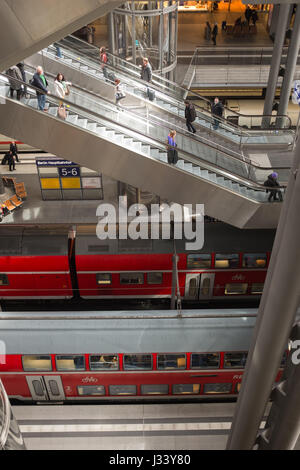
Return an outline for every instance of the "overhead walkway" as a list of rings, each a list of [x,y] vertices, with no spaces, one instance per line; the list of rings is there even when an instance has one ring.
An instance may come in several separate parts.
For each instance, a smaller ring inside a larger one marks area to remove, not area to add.
[[[0,70],[4,70],[20,61],[49,44],[84,26],[107,13],[122,4],[122,1],[112,0],[64,0],[63,2],[59,0],[45,0],[41,1],[31,0],[22,1],[8,0],[2,0],[1,5],[0,28],[1,33],[0,50]]]
[[[183,204],[204,203],[206,214],[240,228],[274,228],[277,224],[281,207],[279,203],[268,204],[265,188],[259,181],[270,172],[270,168],[261,168],[210,147],[200,142],[194,148],[195,143],[189,141],[189,136],[179,135],[178,145],[179,151],[179,160],[176,166],[171,166],[167,163],[166,138],[168,127],[165,123],[143,118],[135,113],[118,107],[107,100],[93,97],[81,90],[73,90],[71,95],[74,102],[68,101],[68,118],[64,122],[56,116],[60,100],[52,96],[48,97],[50,107],[48,113],[38,111],[34,89],[28,88],[29,98],[21,102],[6,98],[6,103],[0,107],[4,133],[61,157],[66,158],[86,167],[99,171],[108,176],[159,195],[165,199]],[[7,78],[1,74],[0,89],[2,97],[7,96]],[[277,169],[281,181],[285,179],[284,174],[288,172],[288,168]]]
[[[289,117],[273,115],[269,117],[266,128],[266,119],[263,123],[263,115],[245,115],[224,107],[224,118],[213,118],[211,114],[211,102],[206,98],[174,83],[157,74],[153,74],[153,79],[149,87],[154,89],[156,93],[156,98],[153,104],[172,114],[178,118],[184,118],[184,100],[188,94],[195,104],[197,112],[196,124],[204,134],[211,136],[214,140],[247,149],[255,147],[271,148],[281,146],[284,150],[291,147],[295,137],[295,132],[291,128],[291,121]],[[64,56],[60,61],[60,66],[66,66],[66,73],[73,75],[74,69],[78,71],[75,76],[77,84],[93,89],[98,86],[94,81],[104,79],[99,62],[99,49],[96,47],[78,39],[73,36],[68,36],[59,42]],[[106,67],[125,83],[129,93],[145,96],[145,83],[140,78],[140,67],[120,58],[108,53],[109,65]],[[42,61],[49,71],[57,70],[57,60],[53,46],[49,47],[36,56],[27,59],[27,63],[38,65]],[[216,119],[219,124],[216,130],[214,125]],[[264,123],[264,129],[261,128]]]

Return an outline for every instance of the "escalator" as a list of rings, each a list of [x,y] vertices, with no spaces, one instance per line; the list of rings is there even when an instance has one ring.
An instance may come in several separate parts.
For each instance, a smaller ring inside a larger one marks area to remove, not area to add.
[[[218,129],[214,129],[214,120],[211,115],[211,102],[207,99],[180,86],[157,74],[153,74],[151,86],[155,91],[157,95],[154,105],[158,106],[168,112],[180,117],[184,117],[184,106],[183,102],[188,93],[196,107],[198,116],[196,122],[201,132],[208,134],[217,141],[229,143],[240,148],[267,147],[274,146],[284,148],[291,148],[296,133],[291,128],[291,122],[290,117],[273,115],[266,118],[261,115],[244,115],[225,107],[225,118],[216,118],[219,122]],[[78,69],[83,73],[101,79],[102,75],[99,60],[99,49],[72,36],[68,36],[59,42],[63,52],[61,63],[68,64],[70,74],[73,67]],[[109,62],[108,69],[114,73],[126,84],[131,93],[141,94],[145,87],[145,83],[140,80],[140,67],[133,64],[121,58],[108,53]],[[30,60],[37,65],[42,59],[46,67],[51,69],[51,59],[55,60],[54,48],[50,46],[42,52],[44,56]]]
[[[123,3],[122,1],[112,0],[64,0],[64,2],[57,0],[38,1],[34,0],[19,1],[11,0],[2,0],[1,5],[0,28],[1,33],[0,50],[0,70],[4,70],[17,63],[37,51],[53,42],[58,40],[76,30],[109,12]]]
[[[263,182],[272,169],[255,166],[246,160],[220,150],[201,141],[196,141],[178,129],[177,137],[179,160],[176,166],[167,164],[166,138],[169,128],[168,124],[155,117],[143,117],[134,110],[126,109],[116,105],[109,100],[73,86],[71,96],[66,101],[68,112],[66,122],[59,119],[57,115],[60,100],[52,95],[48,96],[49,108],[47,113],[38,111],[34,88],[28,86],[28,97],[20,102],[6,98],[5,104],[0,107],[4,133],[61,157],[71,160],[81,165],[100,172],[115,179],[156,194],[165,199],[183,204],[205,203],[205,214],[241,228],[276,228],[280,212],[281,204],[267,202],[267,197]],[[8,93],[7,79],[5,75],[0,75],[0,92],[2,97],[6,97]],[[280,182],[287,181],[289,168],[277,168]]]

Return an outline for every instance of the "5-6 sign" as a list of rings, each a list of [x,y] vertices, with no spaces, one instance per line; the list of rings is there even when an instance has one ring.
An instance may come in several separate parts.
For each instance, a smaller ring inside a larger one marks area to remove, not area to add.
[[[59,173],[60,177],[79,177],[80,175],[80,167],[59,167]]]

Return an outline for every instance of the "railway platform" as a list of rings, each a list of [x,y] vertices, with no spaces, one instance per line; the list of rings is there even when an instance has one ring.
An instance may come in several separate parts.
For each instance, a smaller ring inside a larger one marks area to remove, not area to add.
[[[28,450],[167,450],[225,450],[226,444],[236,403],[221,403],[141,404],[68,406],[59,405],[17,406],[13,407],[14,414],[17,419]],[[300,450],[300,438],[296,445],[295,450]]]

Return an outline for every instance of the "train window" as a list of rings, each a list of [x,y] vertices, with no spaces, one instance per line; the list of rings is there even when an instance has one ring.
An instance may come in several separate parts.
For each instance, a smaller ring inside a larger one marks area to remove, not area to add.
[[[225,353],[224,358],[224,368],[244,368],[246,363],[248,352],[234,352],[232,353]]]
[[[189,297],[194,297],[195,299],[198,294],[198,283],[197,278],[193,277],[189,280],[189,288],[188,293]]]
[[[210,369],[215,368],[219,368],[220,358],[220,354],[218,353],[196,354],[194,352],[191,356],[191,368],[193,369],[197,369],[208,368]]]
[[[147,280],[148,284],[162,284],[163,277],[163,273],[157,272],[149,272],[147,275]]]
[[[200,388],[200,384],[176,384],[172,386],[172,393],[175,394],[199,394]]]
[[[215,259],[215,268],[238,268],[239,266],[239,254],[216,254]]]
[[[141,394],[144,395],[167,395],[169,390],[169,386],[166,384],[148,384],[144,385],[141,385]]]
[[[112,395],[136,395],[136,386],[134,385],[110,385],[109,388],[109,394]]]
[[[152,355],[150,354],[132,354],[130,355],[124,355],[123,358],[123,364],[124,370],[151,370],[152,368]]]
[[[187,257],[187,268],[210,268],[211,266],[211,255],[209,254],[189,254]]]
[[[245,253],[243,256],[243,267],[259,268],[263,268],[266,267],[267,261],[267,256],[264,252],[263,254],[259,253]]]
[[[123,273],[121,274],[120,275],[120,283],[123,284],[138,284],[140,285],[144,283],[144,274],[142,273]]]
[[[96,274],[96,280],[98,285],[110,285],[112,282],[112,277],[110,273],[100,273]]]
[[[229,283],[225,285],[225,295],[242,295],[246,294],[248,288],[248,284],[246,283]]]
[[[118,355],[102,355],[98,354],[100,355],[91,355],[89,359],[90,367],[91,370],[119,370]]]
[[[5,285],[9,285],[8,278],[6,274],[0,274],[0,286]]]
[[[186,367],[186,355],[184,354],[158,354],[157,357],[157,368],[160,369],[185,369]]]
[[[59,355],[57,356],[56,357],[56,367],[58,371],[70,371],[81,370],[85,370],[85,360],[83,355]]]
[[[264,283],[253,283],[251,286],[251,294],[262,294],[264,286]]]
[[[51,355],[23,355],[22,358],[23,370],[26,371],[52,371]]]
[[[105,387],[102,385],[97,385],[99,386],[93,385],[87,385],[83,386],[79,386],[77,387],[78,395],[91,396],[96,396],[105,395]]]
[[[207,383],[209,384],[204,384],[203,394],[223,394],[230,393],[232,388],[232,384],[230,383]]]

